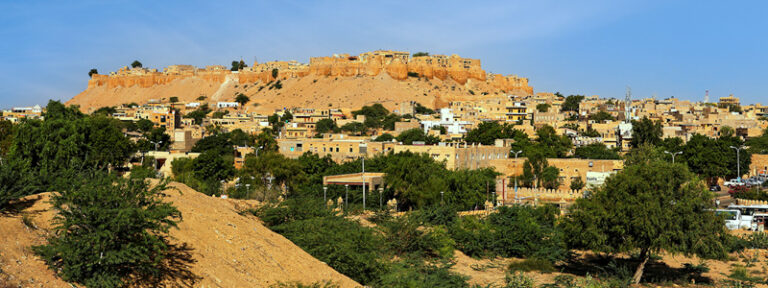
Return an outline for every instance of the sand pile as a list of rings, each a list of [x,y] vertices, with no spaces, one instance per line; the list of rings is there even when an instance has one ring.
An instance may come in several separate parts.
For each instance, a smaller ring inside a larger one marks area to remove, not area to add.
[[[236,200],[212,198],[197,192],[183,184],[171,183],[179,190],[172,190],[167,200],[173,203],[182,213],[183,219],[178,228],[171,231],[174,244],[186,243],[193,261],[187,269],[196,279],[193,287],[268,287],[279,282],[292,282],[311,283],[329,281],[345,287],[356,287],[361,286],[305,252],[288,240],[265,227],[255,217],[238,215],[237,210],[249,204]],[[21,285],[25,287],[72,287],[67,283],[61,280],[31,251],[30,246],[43,244],[50,230],[50,221],[54,215],[47,201],[50,193],[26,197],[28,207],[17,213],[0,215],[0,287]]]

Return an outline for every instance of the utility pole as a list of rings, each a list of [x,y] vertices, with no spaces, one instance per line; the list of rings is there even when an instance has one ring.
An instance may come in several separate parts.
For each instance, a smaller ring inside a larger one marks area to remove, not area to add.
[[[514,203],[517,204],[518,202],[518,179],[517,181],[518,176],[515,176],[514,184],[514,188],[515,196]],[[522,150],[518,150],[520,151],[513,151],[511,152],[515,154],[515,167],[516,169],[517,165],[518,154],[522,153]]]

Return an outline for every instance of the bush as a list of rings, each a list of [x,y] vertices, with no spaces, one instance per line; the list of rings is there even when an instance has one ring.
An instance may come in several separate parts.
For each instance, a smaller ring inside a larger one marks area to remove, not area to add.
[[[517,273],[513,274],[506,274],[506,284],[503,288],[533,288],[535,284],[533,279],[521,273]]]
[[[269,227],[275,226],[296,221],[307,220],[314,218],[333,216],[333,212],[326,207],[322,200],[311,198],[291,198],[277,205],[264,205],[257,209],[252,209],[249,212],[258,217]]]
[[[394,255],[402,257],[407,254],[412,257],[434,257],[446,259],[452,257],[455,243],[450,237],[444,228],[438,227],[425,228],[420,226],[419,222],[412,216],[404,216],[383,224],[386,232],[386,242]]]
[[[270,227],[276,232],[284,236],[316,258],[326,263],[337,271],[352,278],[362,284],[367,285],[378,279],[386,270],[386,265],[382,261],[381,247],[385,245],[373,229],[361,226],[356,222],[339,217],[331,216],[290,222]]]
[[[377,283],[379,287],[402,287],[406,288],[415,287],[470,287],[466,282],[468,277],[450,271],[451,265],[445,263],[437,264],[426,264],[419,261],[413,260],[411,261],[401,261],[393,263],[389,268],[389,272],[381,277],[381,280]]]
[[[90,179],[72,181],[72,187],[52,196],[53,207],[59,214],[54,220],[56,233],[48,239],[48,244],[32,247],[64,280],[81,283],[88,287],[119,287],[125,285],[129,276],[134,283],[139,279],[145,279],[151,283],[163,276],[162,264],[170,250],[167,235],[170,228],[174,228],[181,217],[181,213],[169,203],[162,202],[163,192],[166,188],[164,181],[150,189],[145,182],[98,175]]]
[[[567,251],[561,230],[555,226],[555,216],[558,210],[551,206],[544,206],[535,208],[527,206],[520,206],[508,207],[504,206],[499,208],[497,213],[492,214],[481,220],[474,217],[463,217],[454,225],[450,226],[451,235],[455,242],[458,249],[472,257],[496,256],[507,257],[529,257],[554,263],[567,257]]]

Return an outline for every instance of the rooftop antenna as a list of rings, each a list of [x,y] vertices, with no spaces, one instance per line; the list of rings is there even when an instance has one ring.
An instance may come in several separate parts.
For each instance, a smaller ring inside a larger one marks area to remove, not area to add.
[[[704,103],[709,103],[709,90],[705,90],[705,94]]]
[[[631,89],[628,85],[627,87],[625,101],[625,122],[628,123],[630,122],[631,112]]]

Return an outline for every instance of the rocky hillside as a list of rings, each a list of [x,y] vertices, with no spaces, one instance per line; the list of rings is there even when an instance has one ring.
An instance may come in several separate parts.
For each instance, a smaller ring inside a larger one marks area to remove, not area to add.
[[[200,69],[189,65],[174,65],[167,67],[161,72],[155,69],[125,67],[109,75],[93,74],[86,89],[67,103],[79,105],[86,113],[100,107],[132,103],[142,104],[152,100],[166,101],[175,96],[182,102],[192,102],[203,97],[205,102],[232,101],[240,92],[248,96],[253,101],[247,105],[248,111],[271,113],[274,109],[295,107],[310,108],[348,108],[355,109],[367,104],[380,103],[393,110],[403,101],[417,101],[428,107],[440,108],[455,100],[477,100],[506,94],[533,95],[533,87],[529,86],[528,79],[512,75],[507,76],[485,72],[480,66],[480,60],[456,57],[430,56],[413,57],[407,62],[378,55],[366,56],[313,57],[308,65],[290,61],[262,62],[233,73],[224,66],[208,66]]]
[[[174,284],[189,284],[193,287],[268,287],[279,282],[288,283],[312,283],[329,281],[344,287],[356,287],[360,285],[311,256],[288,240],[265,227],[254,217],[238,215],[237,210],[250,204],[243,201],[213,198],[201,194],[182,184],[173,183],[168,199],[182,212],[183,220],[171,233],[173,244],[188,248],[183,251],[193,260],[178,266]],[[30,246],[42,244],[50,231],[53,213],[48,202],[48,194],[25,197],[27,207],[20,213],[0,214],[0,287],[73,287],[58,277],[37,257],[31,251]]]

